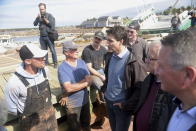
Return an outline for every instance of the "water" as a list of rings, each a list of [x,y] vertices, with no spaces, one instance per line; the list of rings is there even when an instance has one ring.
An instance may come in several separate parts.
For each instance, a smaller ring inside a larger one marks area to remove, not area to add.
[[[20,37],[12,38],[13,42],[17,42],[15,43],[20,42],[39,42],[39,36],[28,36],[26,37]]]

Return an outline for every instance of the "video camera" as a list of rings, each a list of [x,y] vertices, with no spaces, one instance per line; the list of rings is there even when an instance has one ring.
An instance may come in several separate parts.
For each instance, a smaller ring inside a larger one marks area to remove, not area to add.
[[[42,18],[46,18],[46,14],[44,13],[45,14],[41,14],[41,18],[44,19]]]

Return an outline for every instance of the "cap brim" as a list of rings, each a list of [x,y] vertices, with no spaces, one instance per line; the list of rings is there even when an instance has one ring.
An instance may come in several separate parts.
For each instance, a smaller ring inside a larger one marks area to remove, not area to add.
[[[97,38],[102,40],[105,39],[99,36],[94,36]]]

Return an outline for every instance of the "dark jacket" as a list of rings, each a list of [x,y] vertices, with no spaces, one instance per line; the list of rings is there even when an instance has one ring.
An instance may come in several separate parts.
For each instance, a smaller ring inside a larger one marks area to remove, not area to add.
[[[196,124],[195,124],[187,131],[196,131]]]
[[[146,70],[145,65],[142,60],[137,60],[135,55],[131,52],[130,53],[127,59],[127,61],[125,67],[125,84],[126,100],[127,100],[133,95],[135,90],[140,87],[142,82],[147,75],[147,74]],[[102,91],[105,91],[107,87],[108,79],[108,71],[109,63],[113,54],[114,53],[110,52],[106,54],[105,59],[105,70],[106,80],[102,88]]]
[[[130,43],[127,43],[127,47],[131,52],[135,53],[135,54],[137,57],[137,59],[142,59],[145,63],[145,58],[147,57],[148,49],[147,42],[143,39],[139,37],[137,37],[137,39],[133,45],[130,45]]]
[[[43,18],[38,17],[36,18],[33,24],[35,25],[33,26],[37,26],[39,23],[40,36],[48,36],[48,33],[53,31],[54,29],[55,31],[55,19],[50,13],[46,13],[45,15],[46,19],[50,22],[47,24],[41,19]]]
[[[176,106],[173,102],[173,100],[172,102],[173,96],[159,89],[156,95],[155,104],[154,102],[153,106],[149,123],[149,130],[152,131],[165,131],[167,127],[168,121],[169,123],[170,118],[175,110]],[[144,103],[149,93],[153,83],[154,82],[156,81],[156,76],[150,73],[145,79],[141,87],[142,88],[136,88],[138,89],[134,92],[137,92],[138,95],[139,93],[139,97],[135,98],[130,98],[126,105],[124,105],[124,108],[128,110],[131,109],[132,113],[135,115],[137,115],[137,113],[140,109]],[[138,131],[136,129],[136,119],[134,119],[134,131]],[[134,102],[131,101],[135,100],[134,101]],[[135,116],[134,118],[136,118]]]

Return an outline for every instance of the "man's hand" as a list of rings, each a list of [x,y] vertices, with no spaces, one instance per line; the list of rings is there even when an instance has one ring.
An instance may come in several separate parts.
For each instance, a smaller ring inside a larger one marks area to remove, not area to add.
[[[101,75],[99,76],[102,81],[104,82],[106,78],[105,79],[105,75]]]
[[[113,106],[118,106],[121,110],[122,108],[122,103],[114,103]]]
[[[60,101],[59,102],[61,106],[65,106],[66,105],[67,97],[62,97]]]
[[[85,76],[85,80],[88,84],[89,87],[92,83],[92,78],[89,74],[88,76]]]
[[[47,25],[48,23],[49,25],[49,20],[45,17],[43,19]]]

